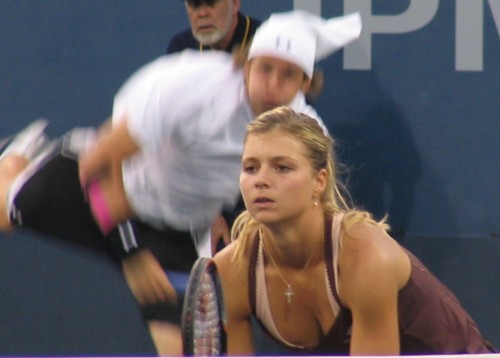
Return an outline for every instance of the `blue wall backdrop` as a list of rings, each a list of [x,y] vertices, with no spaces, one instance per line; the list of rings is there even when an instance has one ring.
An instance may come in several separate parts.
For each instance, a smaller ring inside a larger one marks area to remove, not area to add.
[[[500,0],[274,0],[248,0],[242,5],[244,12],[264,20],[270,13],[300,7],[329,17],[360,10],[365,24],[361,40],[318,65],[325,75],[325,88],[315,105],[337,140],[339,157],[350,169],[348,180],[356,204],[372,211],[379,217],[387,213],[397,239],[412,250],[453,290],[478,322],[486,337],[500,348],[500,213],[497,206],[500,201]],[[181,0],[0,0],[0,137],[11,135],[40,115],[50,120],[49,134],[58,135],[75,126],[97,125],[109,116],[114,93],[128,76],[138,67],[164,53],[168,39],[176,32],[189,26]],[[138,311],[119,271],[101,257],[56,244],[49,239],[24,232],[0,236],[0,355],[152,355],[154,350]]]

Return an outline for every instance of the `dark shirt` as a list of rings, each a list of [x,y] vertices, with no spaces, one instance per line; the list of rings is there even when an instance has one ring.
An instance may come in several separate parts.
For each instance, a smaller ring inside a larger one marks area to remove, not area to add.
[[[228,46],[225,51],[227,52],[231,52],[234,46],[241,44],[244,40],[246,34],[246,43],[249,43],[256,30],[261,23],[260,21],[242,14],[238,12],[238,22],[233,36]],[[167,53],[172,53],[179,52],[185,49],[200,49],[200,44],[193,36],[191,29],[188,29],[177,34],[172,38],[167,46]],[[247,31],[247,18],[249,23],[248,34]]]
[[[477,325],[471,317],[462,306],[455,295],[425,267],[419,259],[405,249],[409,257],[412,267],[411,273],[408,283],[400,290],[398,298],[398,308],[401,355],[438,354],[465,354],[496,353],[495,348],[481,336]],[[332,232],[339,232],[336,228],[330,229],[332,225],[332,216],[327,216],[325,222],[325,253],[326,269],[332,295],[340,306],[340,310],[330,331],[320,338],[318,345],[309,349],[290,348],[294,351],[322,355],[349,355],[350,341],[352,326],[352,315],[350,310],[342,304],[337,292],[333,252],[338,252],[339,246],[333,248],[334,242]],[[265,300],[269,298],[257,295],[257,261],[260,239],[256,236],[253,243],[249,266],[249,299],[253,314],[261,323],[264,328],[263,317],[257,316],[257,300]],[[285,342],[279,342],[282,346],[286,346]]]

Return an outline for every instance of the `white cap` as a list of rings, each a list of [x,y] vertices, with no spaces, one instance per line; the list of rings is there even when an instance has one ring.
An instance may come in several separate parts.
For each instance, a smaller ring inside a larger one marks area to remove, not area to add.
[[[314,69],[314,63],[323,59],[358,38],[361,32],[361,19],[359,12],[326,20],[310,13],[300,10],[274,14],[257,29],[250,47],[248,59],[263,56],[277,57],[295,64],[302,68],[308,77],[312,77]]]

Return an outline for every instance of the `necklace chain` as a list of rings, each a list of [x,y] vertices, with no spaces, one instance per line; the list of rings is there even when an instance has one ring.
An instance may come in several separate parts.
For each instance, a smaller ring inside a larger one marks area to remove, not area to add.
[[[284,291],[284,295],[288,304],[291,304],[293,296],[295,295],[295,293],[291,286],[296,281],[298,276],[308,267],[316,251],[312,250],[311,254],[305,264],[296,276],[294,280],[289,283],[285,278],[275,261],[270,251],[267,249],[267,253],[273,265],[276,269],[280,277],[287,287]],[[263,230],[259,230],[261,240],[263,240]],[[264,241],[263,242],[263,248],[265,252],[266,247]]]

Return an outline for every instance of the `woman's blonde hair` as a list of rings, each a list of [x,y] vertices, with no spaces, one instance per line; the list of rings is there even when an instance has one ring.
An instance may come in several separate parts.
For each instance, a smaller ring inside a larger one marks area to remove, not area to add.
[[[304,114],[295,112],[287,106],[282,106],[262,114],[248,124],[244,143],[249,136],[263,134],[275,130],[279,130],[303,144],[308,159],[314,172],[316,173],[326,168],[328,180],[326,189],[321,195],[319,199],[326,215],[331,215],[342,212],[346,214],[341,228],[346,232],[354,224],[361,221],[379,225],[384,229],[388,229],[385,219],[377,223],[368,212],[354,210],[349,203],[347,191],[337,176],[337,167],[333,149],[335,143],[332,137],[320,126],[316,120]],[[233,226],[231,235],[233,239],[242,240],[236,252],[236,256],[240,255],[248,240],[254,237],[260,225],[246,210],[236,220]]]

